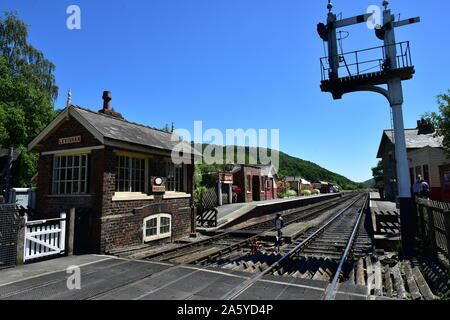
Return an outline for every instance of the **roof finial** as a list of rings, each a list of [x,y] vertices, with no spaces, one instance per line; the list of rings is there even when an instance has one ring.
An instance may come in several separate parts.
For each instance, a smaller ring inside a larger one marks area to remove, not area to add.
[[[385,8],[386,11],[388,9],[389,1],[388,0],[384,0],[382,4]]]
[[[71,99],[72,93],[71,95],[71,90],[69,87],[67,98],[67,107],[70,107],[71,103]]]
[[[327,7],[330,13],[331,13],[331,12],[333,8],[333,3],[332,5],[331,0],[328,0],[328,4]]]

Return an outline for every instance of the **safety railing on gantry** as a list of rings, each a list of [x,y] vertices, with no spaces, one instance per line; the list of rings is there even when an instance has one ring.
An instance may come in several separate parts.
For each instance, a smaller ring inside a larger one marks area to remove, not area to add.
[[[350,52],[338,55],[339,59],[339,78],[346,77],[351,77],[371,73],[387,71],[392,69],[389,61],[386,57],[386,50],[389,46],[380,46],[367,49]],[[413,67],[410,50],[410,45],[409,41],[395,43],[397,49],[397,69]],[[320,59],[322,81],[329,80],[333,80],[332,70],[329,63],[330,59],[334,57],[328,56]],[[344,69],[344,73],[340,71]]]

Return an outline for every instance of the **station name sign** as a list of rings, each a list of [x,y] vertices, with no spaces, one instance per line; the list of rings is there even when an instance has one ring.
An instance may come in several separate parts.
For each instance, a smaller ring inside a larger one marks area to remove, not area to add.
[[[60,138],[59,141],[59,145],[61,145],[77,143],[81,142],[81,134],[80,136],[76,136],[70,137]]]
[[[229,173],[226,173],[220,172],[218,176],[218,181],[219,183],[228,184],[233,184],[233,174]]]

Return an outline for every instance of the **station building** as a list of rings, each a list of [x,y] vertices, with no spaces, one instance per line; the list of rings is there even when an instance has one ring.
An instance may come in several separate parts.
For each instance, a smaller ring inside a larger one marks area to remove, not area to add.
[[[96,112],[78,106],[70,105],[59,114],[29,145],[29,151],[39,153],[39,164],[37,180],[37,217],[42,218],[58,217],[61,212],[69,212],[70,208],[76,208],[74,249],[74,253],[101,252],[124,246],[171,241],[190,234],[193,220],[191,207],[193,203],[193,167],[190,163],[192,150],[189,144],[181,141],[170,132],[149,127],[125,120],[121,114],[112,110],[110,106],[111,94],[104,91],[104,108]],[[171,150],[182,145],[189,151],[173,157]]]
[[[431,193],[430,199],[441,201],[450,201],[450,160],[442,148],[442,137],[436,137],[434,127],[423,119],[417,122],[417,128],[405,130],[407,154],[410,172],[411,187],[418,179],[422,178],[430,185]],[[377,157],[382,159],[384,176],[384,195],[387,200],[395,201],[398,193],[396,180],[395,143],[394,134],[392,130],[385,130],[382,136]]]
[[[303,188],[308,188],[309,191],[312,187],[312,183],[298,176],[288,176],[284,177],[283,182],[285,182],[285,186],[287,186],[291,189],[297,192],[298,195],[301,195],[301,192]]]
[[[276,169],[271,165],[238,165],[232,170],[234,183],[241,191],[238,195],[238,202],[247,202],[268,200],[272,200],[277,198]]]

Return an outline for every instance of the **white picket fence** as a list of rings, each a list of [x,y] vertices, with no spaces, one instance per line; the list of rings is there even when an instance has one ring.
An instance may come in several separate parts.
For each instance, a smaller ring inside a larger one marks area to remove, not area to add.
[[[24,261],[27,261],[38,258],[60,255],[64,253],[65,248],[66,218],[66,213],[61,213],[60,218],[43,220],[29,221],[25,218],[26,228],[25,232],[24,257]]]

